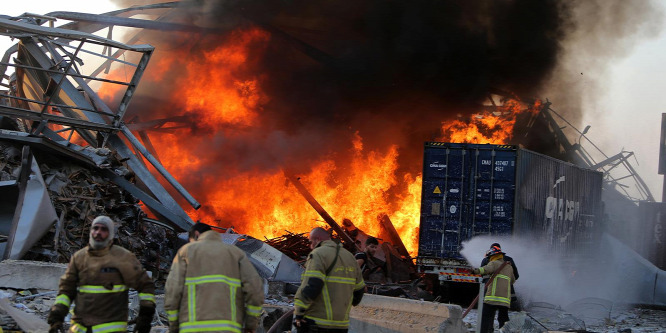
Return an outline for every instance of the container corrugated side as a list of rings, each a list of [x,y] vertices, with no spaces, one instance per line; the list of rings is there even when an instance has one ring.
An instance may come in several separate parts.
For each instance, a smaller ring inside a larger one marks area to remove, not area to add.
[[[560,255],[583,255],[593,250],[598,241],[602,216],[601,192],[602,188],[602,173],[584,168],[527,150],[521,149],[518,153],[518,163],[516,171],[516,190],[514,235],[529,237],[538,241]]]

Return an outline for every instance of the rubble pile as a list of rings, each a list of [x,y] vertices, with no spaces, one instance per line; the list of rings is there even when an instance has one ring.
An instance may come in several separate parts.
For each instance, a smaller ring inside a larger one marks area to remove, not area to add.
[[[156,280],[165,279],[171,259],[175,253],[177,237],[173,231],[146,221],[146,215],[139,200],[123,189],[102,176],[101,169],[107,168],[129,179],[132,175],[108,149],[85,148],[90,149],[105,159],[99,168],[73,162],[60,156],[56,156],[35,150],[34,154],[47,187],[48,193],[57,214],[59,220],[44,237],[35,244],[23,259],[66,263],[76,251],[87,245],[90,225],[93,219],[100,215],[107,215],[115,221],[118,227],[116,243],[136,254],[146,269],[152,272]],[[0,181],[16,180],[20,172],[21,164],[21,150],[16,145],[0,142]]]
[[[311,250],[309,246],[309,241],[306,233],[297,234],[286,230],[287,234],[270,239],[266,239],[265,243],[273,247],[292,259],[302,264]]]

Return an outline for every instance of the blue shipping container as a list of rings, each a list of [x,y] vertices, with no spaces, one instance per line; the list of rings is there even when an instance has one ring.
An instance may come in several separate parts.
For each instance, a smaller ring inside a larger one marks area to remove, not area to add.
[[[499,235],[522,234],[541,239],[548,245],[562,254],[594,242],[601,214],[601,195],[602,177],[601,173],[510,145],[466,144],[426,142],[424,154],[423,178],[419,243],[419,263],[429,266],[423,271],[444,272],[433,267],[443,263],[457,262],[465,264],[460,252],[462,242],[478,235]],[[422,260],[426,258],[445,259],[442,261]]]

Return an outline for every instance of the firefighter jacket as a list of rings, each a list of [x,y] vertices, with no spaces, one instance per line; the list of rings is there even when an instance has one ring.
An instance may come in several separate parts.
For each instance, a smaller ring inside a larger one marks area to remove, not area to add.
[[[165,308],[167,312],[170,326],[179,327],[179,332],[239,332],[243,329],[256,329],[264,298],[263,281],[243,251],[235,246],[223,243],[219,233],[211,230],[201,234],[197,241],[184,245],[175,256],[165,285]]]
[[[154,283],[133,253],[119,246],[112,245],[100,250],[94,250],[87,246],[73,254],[65,273],[60,279],[59,292],[54,304],[61,304],[69,308],[72,300],[74,300],[74,311],[70,332],[86,332],[89,327],[94,333],[101,332],[125,332],[127,328],[128,310],[128,291],[130,287],[138,291],[141,306],[155,307]]]
[[[515,281],[513,273],[513,269],[510,264],[506,264],[497,274],[490,283],[487,288],[484,298],[484,303],[499,306],[510,307],[511,299],[511,287]],[[505,261],[501,259],[491,261],[486,265],[478,269],[481,275],[493,274]]]
[[[322,241],[309,255],[304,272],[302,276],[302,282],[294,298],[295,315],[302,315],[307,319],[313,320],[318,327],[332,329],[346,329],[349,325],[349,314],[354,292],[362,291],[365,286],[361,271],[354,256],[340,245],[330,240]],[[308,286],[323,280],[322,291],[312,295],[307,292]]]

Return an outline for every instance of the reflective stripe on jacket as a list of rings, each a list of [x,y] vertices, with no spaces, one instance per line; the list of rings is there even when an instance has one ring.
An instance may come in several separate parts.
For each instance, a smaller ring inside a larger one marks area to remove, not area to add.
[[[174,258],[165,286],[165,307],[171,325],[178,325],[181,333],[192,332],[240,332],[243,328],[256,329],[264,298],[263,289],[263,281],[243,251],[234,246],[223,243],[219,234],[211,230],[200,235],[199,240],[183,246]]]
[[[127,322],[111,322],[109,323],[95,325],[91,327],[92,333],[101,333],[122,332],[127,332]],[[73,322],[70,328],[70,333],[87,333],[87,328],[79,323]]]
[[[361,272],[354,256],[344,248],[340,248],[337,261],[326,277],[326,271],[333,263],[336,256],[337,243],[327,240],[320,243],[309,255],[306,264],[306,269],[302,276],[302,282],[294,298],[295,310],[295,315],[302,315],[306,318],[313,320],[317,326],[324,328],[333,328],[344,329],[349,327],[349,314],[352,303],[353,291],[361,289],[365,286]],[[323,279],[324,285],[320,294],[312,301],[303,296],[303,290],[311,278]]]
[[[74,299],[74,314],[72,318],[72,332],[85,331],[87,327],[91,327],[94,332],[126,332],[128,313],[128,288],[136,289],[139,293],[142,306],[155,306],[154,297],[154,284],[134,254],[119,246],[113,245],[101,250],[92,250],[88,246],[76,252],[72,257],[65,273],[60,280],[59,293],[54,304],[61,304],[69,308]]]
[[[513,269],[510,264],[506,264],[502,269],[489,284],[484,297],[484,303],[501,306],[510,307],[511,299],[511,286],[515,281],[513,273]],[[479,269],[480,273],[483,275],[493,274],[504,262],[503,258],[502,259],[494,260]]]

